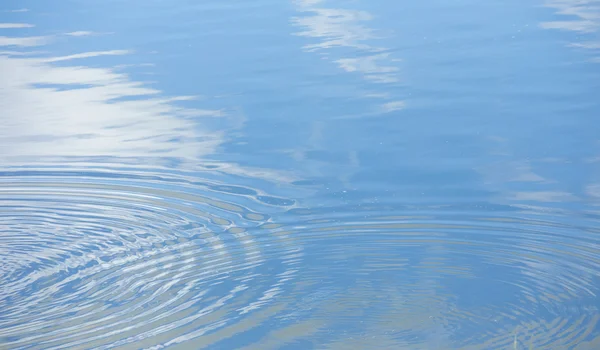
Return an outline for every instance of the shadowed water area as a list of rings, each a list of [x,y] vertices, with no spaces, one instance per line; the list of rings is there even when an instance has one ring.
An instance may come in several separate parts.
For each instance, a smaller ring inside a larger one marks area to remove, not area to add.
[[[273,1],[3,0],[0,6],[0,349],[600,349],[600,0],[419,1],[315,0]]]

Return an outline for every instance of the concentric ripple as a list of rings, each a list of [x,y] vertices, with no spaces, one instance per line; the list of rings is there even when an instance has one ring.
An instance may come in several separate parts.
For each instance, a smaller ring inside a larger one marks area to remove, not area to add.
[[[271,196],[244,184],[241,178],[231,178],[214,171],[188,173],[162,169],[88,167],[9,168],[0,173],[0,269],[0,344],[9,349],[108,348],[223,348],[276,349],[281,347],[336,349],[388,348],[393,349],[592,349],[600,343],[600,312],[597,301],[600,290],[600,219],[595,212],[544,208],[517,204],[442,204],[362,203],[300,207],[293,200]]]
[[[288,341],[315,339],[320,348],[335,349],[389,348],[398,349],[530,349],[591,349],[600,344],[600,313],[597,295],[600,291],[600,234],[597,215],[537,208],[518,205],[503,206],[479,203],[471,205],[401,205],[386,204],[291,209],[285,225],[305,249],[304,259],[313,263],[302,268],[302,275],[306,285],[304,295],[286,316],[296,319],[295,327],[304,333],[293,338],[283,338],[284,331],[272,332],[270,348],[278,348]]]
[[[0,345],[10,349],[99,348],[174,346],[191,341],[197,348],[218,341],[231,331],[253,327],[283,306],[274,302],[274,297],[283,294],[296,274],[302,254],[301,249],[285,235],[272,233],[271,215],[293,204],[290,200],[268,196],[253,188],[227,185],[213,180],[200,181],[202,174],[189,174],[161,169],[145,170],[97,168],[5,168],[0,174],[0,312]],[[198,338],[208,333],[212,336]]]

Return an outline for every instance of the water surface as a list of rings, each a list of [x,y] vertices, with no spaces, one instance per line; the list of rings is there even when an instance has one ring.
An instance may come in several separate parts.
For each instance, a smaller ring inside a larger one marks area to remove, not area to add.
[[[71,1],[9,0],[0,5],[0,344],[1,349],[516,349],[595,349],[600,347],[600,165],[600,0],[407,2],[354,0],[238,1]]]

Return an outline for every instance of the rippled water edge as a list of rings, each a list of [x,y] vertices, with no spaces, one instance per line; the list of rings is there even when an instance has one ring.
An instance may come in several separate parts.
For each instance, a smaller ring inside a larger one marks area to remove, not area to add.
[[[305,186],[277,191],[290,194],[289,198],[270,196],[266,190],[268,181],[243,175],[230,166],[209,162],[193,171],[167,160],[160,166],[145,166],[115,159],[112,163],[70,163],[4,166],[0,172],[1,251],[0,342],[5,348],[141,348],[184,347],[247,348],[313,347],[333,349],[363,348],[380,344],[384,348],[426,349],[430,348],[511,349],[516,338],[520,347],[592,349],[598,342],[598,273],[600,268],[599,214],[523,205],[482,203],[409,203],[401,200],[374,202],[349,201],[334,206],[311,198],[297,201]]]

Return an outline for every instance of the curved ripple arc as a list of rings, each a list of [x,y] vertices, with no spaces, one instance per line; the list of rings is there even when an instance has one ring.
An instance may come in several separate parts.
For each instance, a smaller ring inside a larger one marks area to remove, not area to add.
[[[305,260],[313,263],[303,268],[303,279],[314,283],[302,292],[307,296],[285,315],[315,332],[305,336],[297,336],[296,340],[317,338],[326,349],[368,348],[375,342],[383,347],[415,349],[448,348],[483,349],[511,349],[515,340],[526,348],[571,348],[576,345],[600,340],[600,311],[597,304],[600,264],[600,240],[597,217],[588,213],[552,211],[516,205],[496,206],[493,211],[479,205],[400,205],[393,203],[291,209],[280,229],[295,237],[304,248]],[[274,349],[284,343],[275,341],[280,333],[273,332]],[[347,286],[342,290],[335,286]]]
[[[290,200],[268,196],[257,189],[228,185],[211,180],[199,181],[197,175],[159,171],[140,172],[111,169],[82,170],[74,169],[26,169],[12,168],[0,173],[0,220],[3,232],[0,236],[0,283],[3,289],[0,299],[0,342],[11,348],[38,347],[48,349],[69,347],[108,348],[131,345],[144,346],[163,344],[173,345],[196,339],[201,335],[250,321],[273,306],[275,296],[284,292],[295,275],[302,255],[301,249],[283,236],[270,234],[271,216],[295,203]]]

